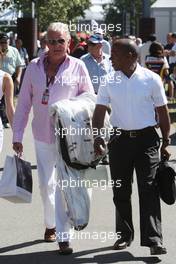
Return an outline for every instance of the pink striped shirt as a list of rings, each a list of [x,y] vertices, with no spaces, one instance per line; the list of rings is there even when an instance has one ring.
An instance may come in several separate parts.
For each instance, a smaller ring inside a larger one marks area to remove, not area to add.
[[[43,55],[42,57],[34,59],[27,67],[21,88],[17,106],[14,117],[13,126],[13,142],[22,142],[25,127],[26,127],[28,120],[29,112],[33,106],[33,114],[32,127],[33,135],[36,140],[44,142],[49,144],[54,143],[55,139],[54,130],[54,125],[53,118],[49,116],[49,105],[63,99],[68,99],[76,96],[86,91],[88,92],[95,93],[87,70],[85,64],[81,60],[74,58],[68,55],[65,60],[61,65],[55,77],[53,84],[50,83],[49,88],[49,101],[47,106],[41,103],[42,99],[42,95],[46,88],[46,76],[43,61],[45,56]]]

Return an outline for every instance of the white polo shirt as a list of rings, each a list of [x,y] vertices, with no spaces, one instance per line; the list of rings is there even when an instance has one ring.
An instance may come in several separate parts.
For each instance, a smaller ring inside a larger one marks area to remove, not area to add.
[[[153,126],[156,124],[154,108],[159,106],[166,105],[167,101],[163,85],[160,76],[153,72],[137,64],[136,70],[129,79],[125,74],[120,71],[113,72],[107,75],[106,82],[102,83],[99,89],[97,99],[97,104],[104,105],[108,106],[110,103],[112,110],[110,120],[113,127],[119,127],[125,130],[135,130],[144,128],[149,126]]]

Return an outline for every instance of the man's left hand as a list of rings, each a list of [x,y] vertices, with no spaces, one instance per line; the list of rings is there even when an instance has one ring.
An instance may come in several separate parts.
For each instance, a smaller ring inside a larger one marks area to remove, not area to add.
[[[167,148],[169,144],[164,142],[163,142],[160,150],[161,154],[161,160],[162,158],[162,157],[166,157],[167,160],[169,160],[169,159],[171,155],[172,154],[168,152]]]

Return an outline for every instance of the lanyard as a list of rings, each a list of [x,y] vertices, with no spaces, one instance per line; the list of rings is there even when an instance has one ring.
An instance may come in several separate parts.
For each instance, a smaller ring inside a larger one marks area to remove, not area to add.
[[[55,77],[53,76],[52,75],[50,79],[47,74],[46,76],[46,88],[43,93],[42,98],[41,104],[42,103],[44,105],[48,105],[49,97],[49,86],[51,82],[53,82]]]
[[[54,80],[55,76],[51,76],[49,79],[49,77],[46,73],[46,89],[48,89],[51,82],[52,83]]]

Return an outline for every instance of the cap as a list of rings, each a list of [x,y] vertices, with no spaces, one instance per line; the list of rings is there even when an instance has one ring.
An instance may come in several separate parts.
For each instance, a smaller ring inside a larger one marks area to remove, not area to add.
[[[0,40],[4,39],[7,40],[10,38],[6,35],[8,34],[2,33],[0,33]]]
[[[103,37],[102,36],[98,34],[93,34],[95,35],[92,35],[89,37],[88,42],[95,43],[96,44],[104,42],[103,41]]]
[[[98,29],[94,30],[94,34],[99,34],[103,35],[104,33],[104,31],[100,28],[96,28]]]

